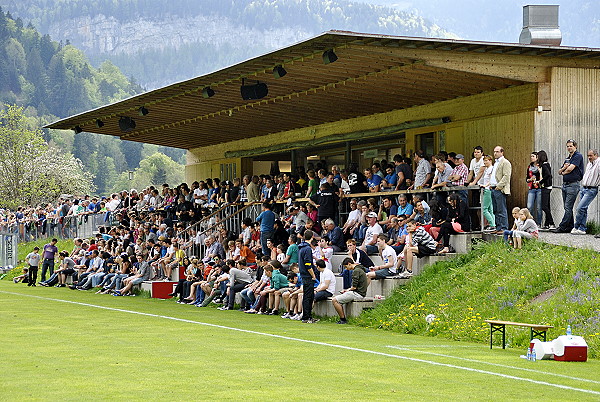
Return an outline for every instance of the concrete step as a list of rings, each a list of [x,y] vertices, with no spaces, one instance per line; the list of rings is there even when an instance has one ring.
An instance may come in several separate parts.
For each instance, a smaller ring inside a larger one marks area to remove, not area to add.
[[[424,271],[425,267],[435,263],[439,261],[442,261],[451,256],[455,254],[450,254],[449,256],[443,255],[437,255],[429,256],[421,258],[413,257],[413,275],[418,275]]]
[[[367,296],[364,300],[360,301],[355,301],[344,305],[345,313],[347,317],[356,317],[360,315],[365,308],[371,308],[375,307],[377,303],[381,302],[383,300],[375,300]],[[317,316],[326,317],[333,317],[338,315],[334,308],[331,300],[329,299],[316,303],[313,309],[313,314]]]
[[[465,254],[469,252],[472,248],[473,242],[478,240],[482,238],[482,233],[461,233],[459,234],[454,234],[450,236],[449,242],[451,246],[455,249],[458,254]]]

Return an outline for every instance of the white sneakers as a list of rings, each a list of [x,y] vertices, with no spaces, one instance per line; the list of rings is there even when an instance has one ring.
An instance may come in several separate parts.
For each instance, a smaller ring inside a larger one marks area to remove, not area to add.
[[[572,234],[579,235],[585,235],[586,233],[585,231],[574,228],[573,228],[570,233]]]

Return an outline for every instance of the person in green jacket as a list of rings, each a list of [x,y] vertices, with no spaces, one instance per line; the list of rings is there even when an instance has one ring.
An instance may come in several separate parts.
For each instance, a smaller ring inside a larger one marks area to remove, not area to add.
[[[289,282],[286,276],[281,273],[280,270],[282,266],[280,262],[276,260],[271,260],[265,267],[265,274],[271,278],[271,285],[269,291],[269,315],[279,315],[279,308],[281,294],[289,287]]]

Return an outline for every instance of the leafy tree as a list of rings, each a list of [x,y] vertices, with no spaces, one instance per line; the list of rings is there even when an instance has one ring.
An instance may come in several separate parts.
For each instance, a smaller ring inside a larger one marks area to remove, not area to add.
[[[164,182],[174,186],[184,181],[184,166],[174,161],[170,158],[162,153],[156,152],[140,162],[139,167],[133,171],[133,179],[129,181],[129,176],[128,172],[122,172],[114,184],[113,191],[119,191],[125,189],[134,188],[141,189],[150,185],[161,186]]]
[[[32,205],[55,199],[62,192],[86,192],[92,190],[91,176],[83,172],[81,162],[71,156],[59,152],[55,149],[51,148],[44,142],[41,130],[30,129],[22,108],[15,105],[6,105],[4,110],[0,111],[0,168],[0,174],[3,179],[0,183],[0,203],[3,207],[14,208],[20,205]]]

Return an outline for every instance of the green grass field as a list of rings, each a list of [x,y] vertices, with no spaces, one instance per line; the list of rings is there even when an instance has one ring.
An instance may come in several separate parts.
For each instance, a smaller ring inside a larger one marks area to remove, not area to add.
[[[166,301],[136,297],[120,298],[54,288],[28,288],[24,285],[0,280],[0,318],[2,339],[0,393],[2,400],[148,399],[152,400],[215,399],[257,399],[364,400],[393,399],[409,400],[440,399],[504,399],[597,400],[600,396],[600,362],[568,363],[549,361],[528,362],[518,357],[524,350],[490,348],[486,345],[452,341],[330,323],[304,324],[271,316],[249,316],[236,311],[219,311],[212,307],[202,309]]]

